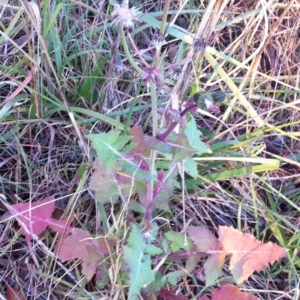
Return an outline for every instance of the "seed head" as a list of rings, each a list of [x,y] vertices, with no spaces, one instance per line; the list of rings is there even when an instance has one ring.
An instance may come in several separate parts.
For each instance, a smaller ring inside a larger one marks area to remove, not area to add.
[[[150,44],[151,47],[157,47],[161,46],[166,43],[166,42],[164,37],[165,36],[160,33],[154,33],[152,40]]]
[[[130,8],[128,6],[128,2],[126,6],[125,3],[120,4],[114,4],[114,9],[111,15],[115,18],[114,22],[118,25],[120,24],[124,28],[134,28],[134,22],[139,19],[138,18],[139,10],[134,7]]]
[[[195,39],[193,43],[193,47],[194,53],[203,52],[204,52],[205,48],[205,44],[203,39]]]

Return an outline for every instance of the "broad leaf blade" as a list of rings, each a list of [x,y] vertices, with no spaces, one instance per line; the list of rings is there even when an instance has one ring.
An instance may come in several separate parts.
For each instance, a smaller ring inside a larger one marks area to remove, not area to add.
[[[218,289],[214,289],[212,293],[212,299],[210,300],[259,300],[258,298],[246,292],[243,292],[239,290],[239,288],[233,285],[229,284],[225,284]]]
[[[219,240],[222,242],[224,251],[228,254],[232,254],[230,261],[229,269],[230,269],[237,284],[240,284],[250,276],[251,276],[253,272],[262,270],[264,268],[273,263],[277,260],[285,256],[287,250],[276,245],[276,244],[269,242],[265,244],[255,239],[252,235],[243,233],[233,228],[225,226],[219,226]]]
[[[172,151],[173,154],[172,165],[178,162],[181,162],[182,160],[191,156],[197,152],[195,149],[190,146],[187,136],[185,134],[181,133],[182,134],[179,134],[175,142],[172,143],[173,148]]]
[[[191,157],[186,157],[184,160],[184,171],[188,174],[195,179],[196,179],[198,175],[198,171],[197,164],[193,158]]]
[[[55,200],[54,196],[50,196],[40,201],[29,203],[22,203],[10,206],[8,208],[12,215],[15,216],[19,223],[25,236],[28,241],[32,239],[35,235],[39,235],[45,230],[48,225],[54,225],[57,221],[51,218],[52,212],[53,214],[55,204],[54,200]],[[62,225],[58,222],[58,226]]]
[[[151,149],[158,151],[162,153],[171,153],[173,148],[172,145],[170,145],[168,141],[161,141],[158,139],[154,137],[150,136],[145,136],[144,139],[144,143]]]
[[[115,241],[101,237],[93,238],[90,233],[81,229],[77,228],[73,228],[71,234],[64,239],[61,243],[57,245],[57,252],[59,257],[63,262],[71,260],[78,259],[82,260],[82,274],[86,276],[86,280],[89,281],[93,276],[98,266],[104,258],[109,252],[111,248],[115,245]]]
[[[207,145],[200,140],[200,136],[203,134],[197,129],[197,126],[194,118],[191,115],[189,122],[188,122],[184,132],[187,137],[189,144],[193,149],[195,149],[198,155],[201,155],[205,153],[212,153],[212,152]]]
[[[197,226],[190,226],[186,229],[188,234],[193,241],[197,249],[202,252],[217,252],[213,253],[209,256],[204,264],[204,267],[206,279],[206,285],[209,286],[215,284],[216,280],[220,276],[222,272],[222,268],[226,257],[226,253],[220,253],[220,250],[222,250],[222,246],[218,240],[213,234],[213,233],[203,226],[195,227]]]
[[[120,196],[120,191],[124,197],[128,196],[132,187],[132,180],[128,176],[126,177],[118,174],[121,169],[120,164],[116,163],[113,167],[109,172],[104,165],[100,163],[98,159],[96,159],[93,166],[94,171],[90,177],[89,188],[97,194],[97,200],[101,203],[105,204],[106,203],[114,203],[118,200]]]
[[[111,132],[100,134],[94,134],[87,136],[92,142],[101,163],[105,164],[108,172],[112,170],[118,159],[123,160],[128,160],[121,151],[125,146],[132,138],[129,136],[120,136],[120,132],[116,131],[111,131]]]
[[[146,246],[143,237],[143,235],[137,225],[133,224],[131,233],[128,239],[128,246],[124,247],[124,258],[129,267],[129,273],[130,283],[128,299],[137,299],[137,295],[143,286],[149,284],[155,280],[154,274],[151,268],[151,259],[150,255],[145,253]]]
[[[150,155],[150,150],[148,146],[146,144],[144,140],[144,134],[141,127],[137,125],[135,125],[131,128],[130,133],[132,137],[132,141],[135,145],[134,149],[131,151],[133,152],[142,154],[147,157]]]

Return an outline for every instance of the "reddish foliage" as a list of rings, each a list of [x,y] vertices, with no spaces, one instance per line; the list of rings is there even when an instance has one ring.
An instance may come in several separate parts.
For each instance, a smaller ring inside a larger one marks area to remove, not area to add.
[[[252,235],[243,233],[231,227],[221,226],[219,228],[219,242],[209,230],[203,227],[199,227],[189,226],[187,232],[194,243],[198,251],[210,255],[204,265],[206,277],[207,285],[212,285],[219,276],[227,255],[231,255],[229,268],[231,271],[234,279],[237,284],[240,284],[256,271],[259,271],[281,258],[285,256],[287,250],[282,248],[271,242],[265,244],[255,239]]]
[[[22,203],[13,205],[8,208],[10,212],[18,221],[20,225],[27,240],[29,241],[36,235],[42,234],[48,225],[52,228],[52,229],[61,233],[67,230],[70,230],[67,220],[56,220],[51,217],[54,210],[55,202],[55,197],[51,196],[39,201],[30,203]]]
[[[246,292],[243,292],[239,290],[236,286],[229,284],[225,284],[219,288],[212,291],[212,296],[211,300],[259,300],[258,298]],[[206,295],[202,296],[197,300],[209,300],[209,298]]]
[[[145,144],[144,139],[144,135],[143,131],[141,127],[137,125],[135,125],[131,128],[130,133],[132,136],[132,142],[137,145],[130,151],[133,153],[135,153],[143,155],[146,157],[147,157],[150,155],[150,151],[149,147]]]
[[[175,296],[174,291],[165,289],[163,289],[159,291],[159,296],[163,298],[165,300],[187,300],[189,299],[184,296],[180,294]]]
[[[224,262],[225,262],[226,254],[219,252],[222,251],[222,245],[218,240],[213,234],[213,233],[203,226],[198,227],[190,226],[186,229],[188,234],[193,241],[197,249],[202,252],[206,252],[208,251],[211,253],[204,264],[205,275],[206,279],[206,283],[208,286],[213,285],[218,277],[220,276]],[[214,251],[217,253],[212,253]]]
[[[7,284],[6,283],[7,290],[7,294],[6,299],[9,300],[25,300],[25,299],[22,294],[21,291],[13,287],[12,287]]]
[[[61,241],[61,243],[57,245],[57,252],[59,257],[63,262],[68,260],[81,259],[82,261],[82,273],[86,276],[86,280],[89,281],[93,276],[96,271],[98,266],[105,257],[110,251],[111,248],[115,245],[115,241],[111,240],[101,237],[93,238],[88,232],[78,228],[73,228],[71,234]]]
[[[199,298],[197,299],[200,300],[211,300],[205,295],[204,295]]]
[[[228,254],[232,254],[229,267],[237,284],[241,283],[254,273],[253,272],[262,270],[264,268],[273,263],[277,260],[285,256],[287,250],[278,246],[275,244],[270,242],[265,244],[255,239],[252,235],[243,233],[231,227],[221,226],[219,228],[219,240],[222,242],[224,251]]]
[[[32,203],[17,204],[9,207],[10,212],[16,217],[22,229],[27,240],[30,241],[34,236],[42,233],[48,225],[55,232],[59,233],[59,239],[56,248],[59,258],[63,261],[78,259],[82,259],[82,272],[86,277],[87,281],[91,279],[95,272],[99,263],[103,260],[110,250],[115,244],[115,242],[102,237],[93,238],[88,232],[81,229],[75,228],[72,229],[69,225],[72,219],[56,220],[51,217],[54,207],[54,197],[48,197],[46,199]]]
[[[189,236],[193,241],[196,247],[199,251],[204,252],[212,250],[221,250],[221,246],[220,243],[210,230],[203,226],[197,226],[199,227],[194,226],[190,226],[187,228],[187,232]]]

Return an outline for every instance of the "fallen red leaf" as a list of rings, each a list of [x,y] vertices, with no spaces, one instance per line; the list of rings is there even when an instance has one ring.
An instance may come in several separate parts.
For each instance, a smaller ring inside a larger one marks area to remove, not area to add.
[[[205,295],[204,295],[199,298],[197,299],[200,300],[211,300]]]
[[[218,240],[213,234],[213,233],[203,226],[189,226],[187,229],[187,233],[194,243],[198,251],[205,252],[209,251],[211,253],[207,259],[204,264],[204,268],[206,281],[207,286],[213,285],[217,279],[221,274],[223,265],[226,257],[226,253],[220,253],[222,250],[222,245]]]
[[[45,230],[47,226],[63,226],[62,222],[60,222],[51,218],[52,213],[54,209],[55,204],[55,200],[54,196],[50,196],[40,201],[34,202],[22,203],[10,206],[8,208],[10,212],[18,221],[27,240],[30,241],[35,235],[39,235]]]
[[[20,290],[18,290],[14,287],[9,286],[11,285],[6,284],[7,292],[6,299],[9,300],[25,300],[25,299],[22,294]]]
[[[213,285],[221,273],[224,262],[227,255],[231,255],[229,269],[231,272],[236,283],[240,284],[256,271],[260,271],[277,260],[285,256],[287,250],[278,246],[275,244],[270,242],[265,244],[255,239],[253,235],[243,233],[231,227],[221,226],[219,228],[219,242],[216,238],[208,229],[202,226],[197,227],[193,226],[189,226],[187,229],[187,233],[194,243],[198,251],[205,253],[209,256],[204,265],[206,280],[206,285]]]
[[[243,292],[239,290],[239,288],[233,285],[229,284],[226,284],[217,289],[214,289],[212,293],[212,299],[210,300],[259,300],[258,298],[246,292]]]
[[[159,291],[159,296],[163,298],[165,300],[188,300],[188,298],[180,294],[179,295],[175,295],[173,291],[171,290],[163,289]]]
[[[105,256],[109,253],[111,248],[115,245],[115,241],[104,237],[99,237],[93,238],[88,231],[83,230],[78,228],[73,228],[70,235],[69,235],[57,245],[57,252],[59,257],[63,262],[68,260],[81,259],[82,261],[82,274],[86,276],[86,280],[89,281],[93,276],[96,271],[99,264],[104,260]]]
[[[229,269],[230,269],[234,279],[237,284],[240,284],[250,276],[251,276],[253,272],[262,270],[264,268],[273,263],[277,260],[285,256],[287,250],[276,245],[276,244],[269,242],[265,244],[255,239],[252,235],[243,233],[231,227],[223,226],[219,226],[219,240],[222,242],[224,251],[228,254],[232,255],[230,261]]]

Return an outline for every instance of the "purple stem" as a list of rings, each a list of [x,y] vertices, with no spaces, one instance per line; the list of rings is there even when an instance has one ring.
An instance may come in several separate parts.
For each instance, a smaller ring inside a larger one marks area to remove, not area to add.
[[[187,102],[190,102],[190,105],[189,105],[180,113],[180,117],[182,117],[186,115],[189,111],[192,111],[198,108],[197,102],[196,102],[198,99],[198,95],[196,94]],[[176,121],[175,121],[161,134],[157,135],[157,137],[156,138],[162,141],[164,141],[168,135],[170,135],[178,124],[180,123]]]

